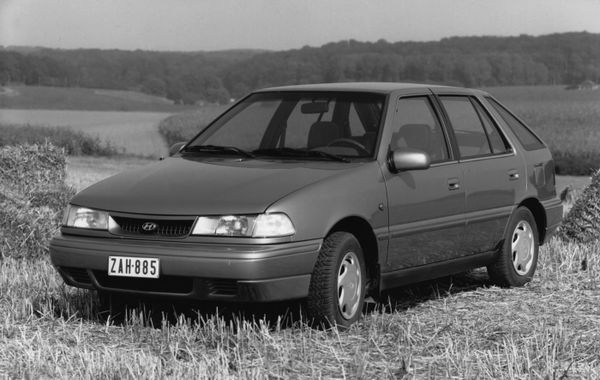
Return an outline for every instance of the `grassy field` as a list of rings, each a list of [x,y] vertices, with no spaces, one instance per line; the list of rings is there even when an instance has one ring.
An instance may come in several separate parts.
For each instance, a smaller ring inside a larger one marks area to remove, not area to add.
[[[572,174],[585,175],[590,174],[593,169],[600,167],[600,91],[593,91],[577,90],[567,91],[561,86],[530,86],[526,87],[498,87],[486,89],[530,125],[550,147],[552,151],[559,170],[562,174]]]
[[[57,127],[66,127],[96,137],[114,147],[121,153],[156,157],[166,154],[168,150],[165,141],[158,131],[159,122],[170,115],[169,113],[150,112],[92,111],[52,110],[34,110],[0,109],[0,124],[27,125]]]
[[[258,378],[273,379],[296,378],[462,378],[495,379],[536,378],[542,379],[577,378],[600,378],[600,337],[599,246],[572,246],[553,241],[542,249],[538,271],[532,283],[524,288],[504,289],[489,286],[486,273],[481,271],[400,289],[368,310],[363,320],[346,332],[313,330],[291,316],[298,315],[299,304],[275,305],[241,313],[224,305],[198,308],[182,307],[175,310],[158,305],[147,305],[118,322],[110,322],[100,313],[94,293],[65,287],[46,259],[34,261],[7,259],[0,263],[0,373],[12,378],[60,377],[65,378]],[[587,270],[580,269],[583,258],[587,260]]]
[[[105,111],[140,111],[163,112],[179,112],[191,108],[188,106],[174,105],[172,101],[159,97],[132,91],[109,90],[97,89],[36,86],[10,85],[5,87],[0,87],[0,108],[17,109],[41,109],[72,110]]]

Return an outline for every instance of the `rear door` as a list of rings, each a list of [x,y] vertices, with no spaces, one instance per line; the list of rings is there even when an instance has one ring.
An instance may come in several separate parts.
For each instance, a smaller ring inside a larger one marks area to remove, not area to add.
[[[505,227],[515,205],[517,194],[521,193],[525,185],[526,173],[522,157],[518,157],[510,143],[476,96],[461,94],[441,94],[438,98],[446,118],[454,135],[454,143],[459,154],[459,164],[462,175],[466,197],[465,213],[466,221],[462,253],[467,255],[495,250],[502,239]]]
[[[453,159],[449,148],[448,137],[442,126],[431,95],[401,97],[397,102],[392,124],[386,131],[382,144],[387,144],[388,151],[405,148],[418,149],[428,153],[433,164],[426,170],[415,170],[393,173],[387,170],[385,174],[389,206],[389,227],[390,237],[387,263],[383,271],[391,271],[438,262],[459,256],[464,226],[465,193],[462,184],[462,173],[457,160]]]

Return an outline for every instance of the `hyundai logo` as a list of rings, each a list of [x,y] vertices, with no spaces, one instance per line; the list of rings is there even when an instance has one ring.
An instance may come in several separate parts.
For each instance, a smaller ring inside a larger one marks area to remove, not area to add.
[[[155,231],[158,227],[158,226],[156,223],[152,222],[144,222],[141,227],[144,232],[151,232]]]

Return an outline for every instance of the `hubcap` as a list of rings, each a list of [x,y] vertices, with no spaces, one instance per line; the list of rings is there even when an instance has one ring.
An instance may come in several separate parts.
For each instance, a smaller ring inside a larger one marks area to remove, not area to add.
[[[533,263],[535,245],[533,232],[530,224],[526,221],[522,220],[517,225],[513,232],[511,248],[513,265],[516,272],[520,275],[526,275],[529,271]]]
[[[341,315],[346,319],[350,319],[355,316],[360,303],[362,287],[361,268],[357,255],[353,252],[347,252],[341,262],[338,273],[337,287],[338,291],[338,304]]]

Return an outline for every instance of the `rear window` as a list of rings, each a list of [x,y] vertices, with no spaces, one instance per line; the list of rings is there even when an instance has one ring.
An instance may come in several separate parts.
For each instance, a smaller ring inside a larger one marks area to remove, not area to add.
[[[494,99],[490,97],[486,97],[487,101],[498,114],[500,117],[508,126],[516,136],[525,150],[537,150],[545,147],[542,141],[526,126],[502,105]]]

